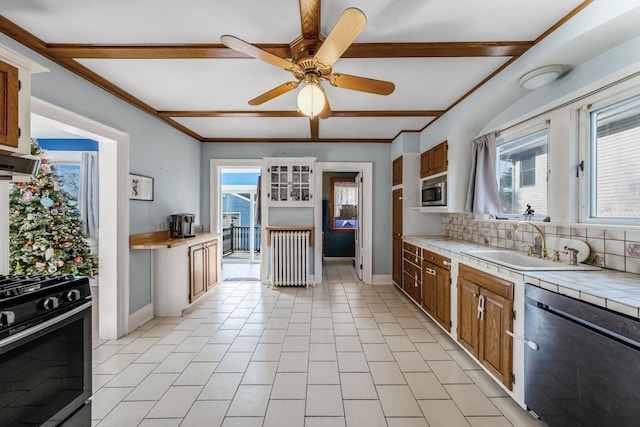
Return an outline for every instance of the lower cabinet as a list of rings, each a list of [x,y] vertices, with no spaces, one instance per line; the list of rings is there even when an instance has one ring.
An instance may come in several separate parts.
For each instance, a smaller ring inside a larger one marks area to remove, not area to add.
[[[213,240],[189,247],[189,277],[190,281],[189,294],[189,302],[193,302],[217,283],[218,279],[217,263],[218,253],[217,240]]]
[[[419,306],[422,301],[422,263],[421,248],[406,242],[403,242],[403,273],[402,288]]]
[[[512,339],[505,331],[512,331],[513,321],[513,303],[514,287],[513,283],[486,273],[460,263],[457,285],[458,295],[458,325],[457,334],[458,342],[468,350],[500,381],[511,390],[512,389],[513,351]]]
[[[451,277],[450,272],[451,260],[433,252],[423,249],[422,254],[422,307],[441,325],[449,332],[451,331]]]

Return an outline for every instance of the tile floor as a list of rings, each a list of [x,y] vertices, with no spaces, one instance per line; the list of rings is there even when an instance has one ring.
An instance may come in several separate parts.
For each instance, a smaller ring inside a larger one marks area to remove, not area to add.
[[[347,267],[328,268],[330,279],[310,289],[292,287],[272,288],[258,282],[223,281],[183,318],[155,318],[123,338],[113,341],[94,340],[93,363],[93,426],[188,426],[233,427],[274,426],[339,427],[535,426],[542,425],[525,412],[436,325],[392,285],[370,286],[354,281],[342,281]]]

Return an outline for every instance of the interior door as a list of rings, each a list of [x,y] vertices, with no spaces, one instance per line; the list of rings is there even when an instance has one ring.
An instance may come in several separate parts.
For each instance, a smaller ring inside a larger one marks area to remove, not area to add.
[[[357,186],[357,214],[356,222],[357,226],[355,232],[355,268],[358,279],[363,280],[363,262],[364,244],[362,236],[363,236],[363,226],[362,222],[363,218],[363,180],[362,173],[358,173],[355,179]]]

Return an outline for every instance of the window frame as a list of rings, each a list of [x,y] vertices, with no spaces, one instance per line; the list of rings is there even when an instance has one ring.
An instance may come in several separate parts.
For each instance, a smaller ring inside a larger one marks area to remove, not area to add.
[[[596,178],[593,165],[594,155],[592,151],[592,122],[591,113],[612,106],[617,103],[632,99],[640,96],[640,85],[632,88],[622,88],[615,94],[607,96],[603,94],[599,99],[587,104],[583,104],[577,111],[579,127],[578,138],[578,164],[575,169],[578,180],[578,223],[592,224],[640,226],[640,217],[629,218],[625,217],[606,217],[592,216],[592,210],[595,202],[592,190]],[[580,167],[581,162],[585,163]]]

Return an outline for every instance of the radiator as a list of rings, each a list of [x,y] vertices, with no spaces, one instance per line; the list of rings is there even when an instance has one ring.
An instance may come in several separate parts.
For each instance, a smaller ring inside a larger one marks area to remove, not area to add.
[[[310,284],[309,262],[310,252],[309,247],[310,235],[310,231],[282,231],[271,231],[271,279],[270,284],[276,286],[308,286]]]

